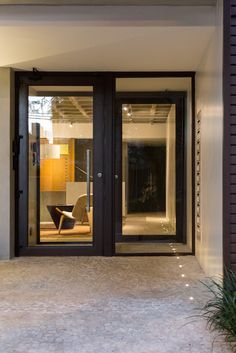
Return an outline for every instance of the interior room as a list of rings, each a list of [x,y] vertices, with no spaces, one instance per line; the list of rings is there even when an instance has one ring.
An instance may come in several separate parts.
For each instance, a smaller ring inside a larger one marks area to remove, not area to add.
[[[93,225],[92,212],[93,206],[93,97],[92,87],[48,87],[36,86],[30,88],[28,105],[29,141],[29,186],[30,190],[29,197],[29,244],[61,242],[79,242],[92,243]],[[87,187],[90,192],[90,200],[87,200]]]
[[[177,125],[183,120],[189,147],[191,144],[191,78],[125,78],[116,80],[117,107],[114,120],[122,119],[122,197],[121,204],[116,204],[116,208],[122,208],[122,229],[117,237],[116,252],[138,251],[143,252],[143,245],[147,252],[169,252],[168,241],[178,242],[176,223],[176,162],[177,154],[176,143]],[[29,158],[29,214],[28,237],[30,245],[60,243],[91,244],[93,239],[93,87],[78,87],[30,86],[28,104]],[[148,95],[167,92],[186,92],[185,107],[181,117],[176,115],[176,103],[170,99],[164,102],[162,98],[149,98]],[[184,196],[186,202],[191,199],[191,152],[187,164],[184,168],[183,173],[187,172],[189,188]],[[179,245],[182,251],[191,253],[191,241],[192,231],[189,225],[187,240],[183,238]],[[135,102],[129,103],[129,99],[120,105],[120,97],[127,95],[136,94]],[[187,223],[191,225],[191,202],[189,201]],[[181,235],[185,233],[185,224],[181,230]],[[119,117],[119,108],[123,114]]]
[[[172,191],[175,196],[175,106],[170,104],[131,104],[122,106],[123,136],[123,197],[122,204],[124,225],[123,230],[124,235],[157,234],[175,234],[175,197],[171,199]],[[170,165],[172,169],[169,173]]]

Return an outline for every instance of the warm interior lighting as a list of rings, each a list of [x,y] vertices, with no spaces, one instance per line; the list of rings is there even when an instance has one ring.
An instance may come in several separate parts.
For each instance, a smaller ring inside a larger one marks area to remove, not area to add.
[[[60,145],[53,144],[55,145],[47,144],[42,144],[40,147],[40,159],[60,159]]]

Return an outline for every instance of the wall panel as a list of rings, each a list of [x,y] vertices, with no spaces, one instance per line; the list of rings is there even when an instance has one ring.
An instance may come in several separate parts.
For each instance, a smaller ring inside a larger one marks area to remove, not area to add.
[[[223,183],[224,187],[223,224],[224,246],[224,264],[236,270],[236,0],[225,0],[224,3],[224,158]]]

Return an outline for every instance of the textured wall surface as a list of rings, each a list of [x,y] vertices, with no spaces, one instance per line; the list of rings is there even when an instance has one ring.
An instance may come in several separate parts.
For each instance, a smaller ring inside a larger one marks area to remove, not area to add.
[[[226,265],[231,267],[236,271],[236,73],[235,69],[236,63],[236,0],[224,1],[224,83],[224,166],[223,180],[224,190],[223,211],[224,213],[223,222],[224,242],[224,261]]]

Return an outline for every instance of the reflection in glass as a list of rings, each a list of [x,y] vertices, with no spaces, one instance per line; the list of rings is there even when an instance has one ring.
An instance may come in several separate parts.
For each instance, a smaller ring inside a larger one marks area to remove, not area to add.
[[[28,101],[29,157],[29,214],[28,241],[29,245],[35,245],[39,243],[75,243],[92,244],[93,236],[93,99],[91,87],[83,87],[73,88],[73,92],[67,93],[65,88],[63,93],[55,92],[55,88],[46,87],[46,92],[39,87],[30,87],[30,93]]]
[[[123,236],[131,235],[154,236],[160,235],[165,236],[176,235],[176,201],[175,144],[176,127],[175,118],[176,113],[174,104],[123,104],[122,109],[122,208],[122,232]]]

